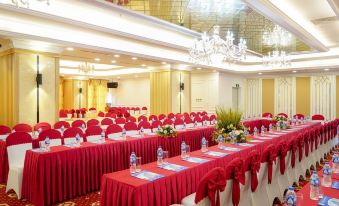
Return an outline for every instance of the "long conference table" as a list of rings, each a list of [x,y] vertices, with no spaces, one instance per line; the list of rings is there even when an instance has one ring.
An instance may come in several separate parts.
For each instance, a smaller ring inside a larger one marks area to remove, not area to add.
[[[155,162],[150,163],[142,166],[142,170],[149,171],[164,176],[153,181],[144,180],[135,177],[130,174],[130,169],[104,175],[102,179],[101,188],[101,200],[100,205],[105,206],[141,206],[145,205],[150,206],[168,205],[180,203],[182,199],[186,196],[196,192],[197,186],[201,178],[211,169],[217,167],[221,167],[225,168],[232,159],[239,157],[245,161],[249,157],[249,153],[253,150],[256,150],[260,153],[271,144],[277,145],[282,141],[289,141],[294,138],[299,134],[311,129],[322,127],[321,123],[308,123],[310,124],[298,126],[289,130],[273,133],[265,137],[251,137],[251,141],[246,145],[227,144],[223,145],[228,148],[238,148],[239,151],[226,150],[220,149],[216,146],[209,147],[209,151],[223,152],[228,154],[222,157],[216,157],[208,155],[198,150],[190,154],[190,156],[204,159],[208,161],[200,164],[189,162],[182,160],[180,156],[169,158],[167,162],[187,167],[187,169],[176,172],[159,168]]]

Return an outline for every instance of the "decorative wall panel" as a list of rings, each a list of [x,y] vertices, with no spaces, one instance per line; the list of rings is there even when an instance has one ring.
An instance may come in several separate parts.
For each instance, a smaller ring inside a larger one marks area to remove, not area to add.
[[[244,113],[245,117],[250,117],[257,116],[260,114],[262,114],[262,80],[260,79],[248,79],[246,80],[245,91],[245,109]]]
[[[274,108],[275,114],[281,113],[285,113],[290,117],[292,117],[296,112],[296,78],[294,77],[283,77],[279,78],[275,78],[275,104]]]

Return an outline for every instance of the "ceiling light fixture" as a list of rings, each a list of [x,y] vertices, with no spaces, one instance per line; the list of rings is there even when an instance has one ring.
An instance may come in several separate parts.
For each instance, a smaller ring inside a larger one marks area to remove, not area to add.
[[[323,69],[326,71],[329,71],[329,69],[327,68]]]
[[[144,64],[140,65],[143,67],[146,67],[146,65]]]
[[[133,60],[137,60],[139,58],[135,57],[130,58]]]
[[[74,48],[72,47],[67,47],[66,50],[69,51],[74,51]]]
[[[200,70],[202,69],[199,67],[195,69]]]
[[[32,0],[11,0],[12,4],[19,8],[20,7],[24,7],[29,8],[30,4],[31,4]],[[50,0],[33,0],[36,2],[46,2],[46,3],[49,7],[50,3]]]
[[[291,71],[294,73],[298,72],[294,70],[295,71]]]
[[[102,59],[99,58],[95,58],[94,60],[98,62]]]
[[[163,63],[163,65],[168,63],[164,62],[161,62],[162,65]]]
[[[258,75],[262,75],[261,71],[260,73],[259,71]]]
[[[115,54],[114,57],[119,58],[120,56],[121,55]]]
[[[115,64],[116,62],[116,60],[112,60],[111,63]]]
[[[93,74],[95,69],[94,65],[92,64],[87,63],[89,62],[84,62],[84,63],[79,65],[78,68],[79,73],[86,74],[86,75],[89,74]]]
[[[195,63],[216,64],[220,64],[224,62],[229,62],[238,61],[242,60],[246,58],[246,52],[247,48],[246,44],[246,40],[242,38],[239,39],[238,45],[234,45],[234,37],[233,32],[227,31],[226,35],[225,40],[221,38],[219,34],[220,32],[220,26],[216,25],[213,28],[213,34],[211,37],[207,36],[206,32],[202,33],[201,39],[195,39],[193,46],[189,49],[190,60]]]

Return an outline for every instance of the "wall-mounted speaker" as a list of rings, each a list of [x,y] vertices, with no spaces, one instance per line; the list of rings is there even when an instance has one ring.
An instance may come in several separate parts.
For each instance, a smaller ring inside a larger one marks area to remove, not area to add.
[[[81,95],[82,92],[82,88],[79,88],[79,92]]]
[[[42,85],[42,74],[38,73],[36,76],[36,82],[38,85]]]
[[[118,88],[118,82],[108,82],[107,84],[107,88]]]
[[[180,90],[183,91],[184,89],[184,83],[182,83],[184,82],[180,83]]]

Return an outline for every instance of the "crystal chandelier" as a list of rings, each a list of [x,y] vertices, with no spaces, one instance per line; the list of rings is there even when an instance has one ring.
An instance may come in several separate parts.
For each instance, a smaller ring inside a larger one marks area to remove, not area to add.
[[[264,65],[269,66],[278,66],[283,67],[290,66],[291,64],[291,58],[287,55],[286,51],[283,51],[282,48],[287,46],[290,44],[292,37],[291,33],[285,30],[281,27],[277,25],[275,25],[273,29],[264,32],[263,35],[263,44],[266,45],[272,46],[274,49],[274,51],[268,53],[268,55],[264,55],[262,59]]]
[[[232,15],[236,14],[245,9],[246,7],[245,3],[242,2],[237,0],[190,0],[188,5],[187,6],[187,10],[191,12],[192,13],[198,13],[203,16],[208,16],[212,14],[210,13],[215,13],[219,16],[224,16],[229,14]]]
[[[220,30],[220,26],[213,26],[213,34],[211,38],[207,36],[206,32],[202,33],[201,39],[196,39],[193,45],[189,51],[190,56],[190,60],[195,63],[218,64],[225,62],[237,61],[245,59],[246,55],[247,46],[246,45],[246,39],[240,38],[238,45],[234,45],[233,42],[234,40],[233,33],[227,30],[226,36],[224,41],[219,35]]]
[[[79,73],[86,74],[93,74],[94,72],[94,65],[90,64],[87,62],[84,63],[79,65],[78,68],[79,69]]]
[[[24,7],[29,8],[29,6],[32,0],[12,0],[12,3],[17,7]],[[33,1],[40,2],[46,2],[47,5],[50,5],[50,0],[35,0]]]

